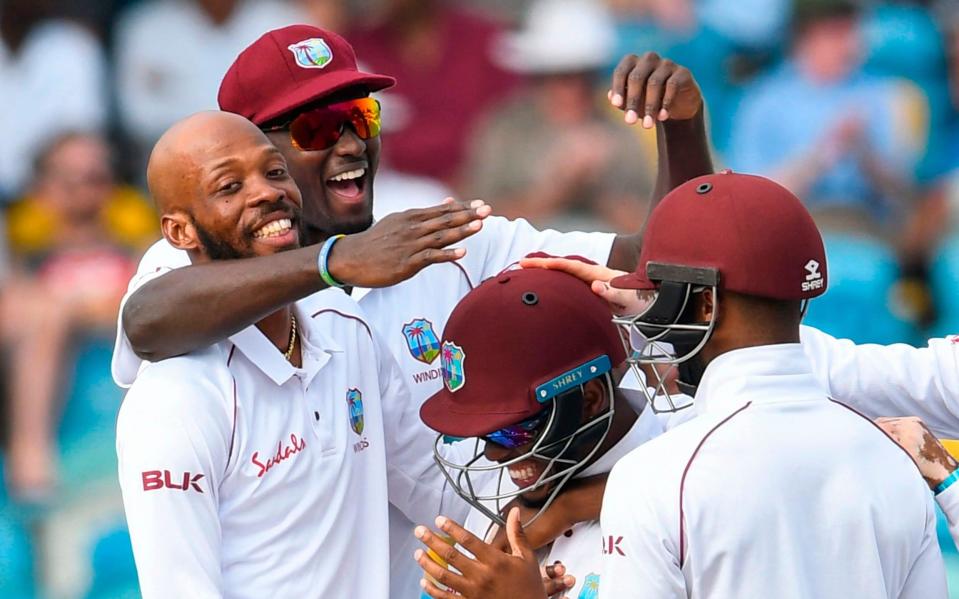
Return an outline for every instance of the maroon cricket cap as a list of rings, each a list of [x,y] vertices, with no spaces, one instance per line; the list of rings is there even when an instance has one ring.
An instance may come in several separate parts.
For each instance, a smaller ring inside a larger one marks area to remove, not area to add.
[[[720,288],[743,294],[778,300],[799,300],[815,298],[825,292],[827,285],[827,265],[822,237],[810,214],[796,196],[784,187],[766,178],[725,171],[691,180],[669,193],[653,211],[647,225],[637,272],[611,280],[613,287],[632,289],[653,289],[656,283],[649,278],[647,267],[651,263],[719,269]]]
[[[508,270],[487,280],[465,296],[453,311],[444,329],[441,352],[444,387],[421,406],[421,418],[429,427],[444,434],[459,437],[481,436],[524,420],[543,410],[545,402],[621,364],[626,356],[608,305],[591,291],[589,285],[566,273],[541,269]]]
[[[220,85],[218,101],[221,110],[242,115],[257,125],[261,125],[340,90],[352,87],[364,87],[371,93],[395,85],[395,78],[383,75],[366,73],[358,70],[354,50],[343,37],[330,31],[307,25],[292,25],[267,32],[240,53],[227,72]]]

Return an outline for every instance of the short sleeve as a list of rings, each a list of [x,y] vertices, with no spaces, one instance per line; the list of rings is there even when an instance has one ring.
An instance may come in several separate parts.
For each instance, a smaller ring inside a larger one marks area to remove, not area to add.
[[[142,361],[136,354],[123,328],[122,314],[127,301],[140,288],[147,283],[177,268],[190,265],[190,260],[186,252],[173,248],[164,238],[152,245],[141,259],[136,273],[128,284],[128,289],[121,302],[117,318],[117,329],[115,345],[111,363],[111,373],[116,384],[125,388],[133,384],[141,365]]]
[[[472,282],[475,286],[487,278],[492,277],[531,253],[540,251],[559,256],[578,255],[600,264],[607,264],[615,236],[610,233],[595,233],[577,232],[563,233],[553,230],[538,230],[524,219],[509,220],[502,217],[491,216],[485,219],[482,231],[467,241],[467,255],[463,261],[469,272]]]
[[[148,370],[144,372],[125,398],[117,423],[117,447],[120,485],[143,597],[147,599],[171,597],[220,597],[221,574],[220,565],[221,532],[218,513],[218,487],[227,465],[232,428],[225,410],[218,413],[222,392],[213,385],[198,381],[196,376],[183,376],[190,384],[180,383],[178,375],[167,370],[154,376]]]

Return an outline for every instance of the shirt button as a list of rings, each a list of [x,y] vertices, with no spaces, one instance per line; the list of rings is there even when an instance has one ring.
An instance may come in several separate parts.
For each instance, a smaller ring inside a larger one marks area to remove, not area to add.
[[[564,536],[568,538],[572,536],[573,536],[573,530],[571,529],[564,531]]]
[[[318,411],[314,411],[315,420],[319,421],[320,417],[320,415]]]

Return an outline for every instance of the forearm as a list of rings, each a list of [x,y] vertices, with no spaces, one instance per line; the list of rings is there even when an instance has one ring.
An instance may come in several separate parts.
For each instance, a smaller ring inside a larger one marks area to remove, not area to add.
[[[270,256],[208,263],[177,269],[147,283],[128,298],[122,313],[123,327],[137,355],[144,359],[156,361],[204,347],[233,334],[259,320],[282,306],[318,291],[326,286],[318,274],[317,260],[319,246],[311,246]]]
[[[694,117],[684,120],[669,120],[657,123],[657,145],[658,159],[656,180],[652,196],[648,204],[648,215],[652,212],[658,204],[671,190],[692,179],[713,172],[713,165],[705,126],[704,111],[702,107]],[[642,230],[633,235],[617,237],[607,266],[618,270],[631,271],[636,268],[642,241]]]
[[[704,111],[702,107],[693,118],[685,120],[668,120],[657,124],[657,149],[658,155],[657,178],[650,204],[650,211],[673,189],[694,178],[713,173],[713,164],[705,124]]]

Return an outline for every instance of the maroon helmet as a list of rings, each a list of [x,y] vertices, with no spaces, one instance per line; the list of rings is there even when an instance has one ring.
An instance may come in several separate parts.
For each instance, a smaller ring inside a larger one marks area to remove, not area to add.
[[[625,361],[625,352],[607,305],[581,280],[565,273],[539,269],[506,271],[488,280],[466,295],[453,311],[443,333],[441,352],[444,387],[425,402],[420,411],[423,421],[439,433],[434,456],[456,492],[494,521],[503,522],[499,502],[551,485],[543,509],[556,497],[563,485],[594,456],[608,432],[613,413],[611,370]],[[595,379],[603,380],[609,397],[608,408],[585,422],[583,385]],[[467,463],[444,457],[443,437],[476,437],[475,447]],[[520,486],[509,485],[509,468],[531,458],[543,465],[543,469]],[[485,461],[482,439],[510,449],[524,448],[519,456],[497,464]],[[499,483],[494,493],[483,487],[483,482],[490,480],[481,473],[499,474]]]
[[[654,210],[647,225],[637,272],[613,279],[611,286],[637,290],[644,307],[639,314],[616,318],[624,343],[632,354],[628,361],[635,367],[640,364],[669,364],[679,368],[681,383],[698,382],[698,373],[683,373],[708,340],[715,324],[716,313],[709,323],[689,321],[692,295],[707,289],[724,290],[765,299],[807,301],[824,293],[827,286],[826,257],[822,237],[810,214],[797,197],[781,185],[762,177],[726,171],[693,179],[670,192]],[[678,405],[665,389],[662,375],[650,400],[655,411],[674,411],[690,404]],[[693,386],[682,389],[691,395]]]

